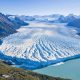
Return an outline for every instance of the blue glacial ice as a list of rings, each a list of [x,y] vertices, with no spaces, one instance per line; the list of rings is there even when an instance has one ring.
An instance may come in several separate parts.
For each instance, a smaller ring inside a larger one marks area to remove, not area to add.
[[[66,24],[53,24],[41,23],[31,22],[29,26],[23,26],[17,30],[19,32],[10,35],[10,36],[7,37],[2,39],[3,42],[1,46],[0,44],[0,52],[1,50],[0,58],[6,60],[10,60],[15,63],[16,66],[21,67],[27,69],[34,69],[43,67],[53,64],[66,61],[71,59],[80,57],[80,37],[76,34],[77,32],[74,28],[70,28],[66,26],[64,25]]]

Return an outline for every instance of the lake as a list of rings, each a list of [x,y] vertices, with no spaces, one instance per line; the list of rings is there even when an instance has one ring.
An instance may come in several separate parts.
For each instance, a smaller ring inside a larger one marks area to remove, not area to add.
[[[68,78],[74,80],[80,80],[80,59],[73,59],[75,60],[71,60],[64,63],[60,63],[61,65],[58,64],[49,66],[41,69],[34,70],[34,71],[42,74],[46,74],[46,75],[59,77]]]

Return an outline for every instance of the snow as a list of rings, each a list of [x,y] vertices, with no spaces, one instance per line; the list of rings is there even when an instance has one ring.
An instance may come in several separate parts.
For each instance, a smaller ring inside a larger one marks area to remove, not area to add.
[[[19,29],[17,30],[18,32],[9,36],[5,38],[3,38],[3,42],[1,46],[0,45],[0,50],[4,55],[12,57],[24,59],[23,61],[24,61],[23,63],[19,61],[19,62],[23,64],[19,66],[23,67],[36,68],[38,67],[36,66],[39,66],[44,65],[42,66],[51,65],[49,64],[54,63],[55,60],[61,59],[73,56],[80,54],[80,37],[78,36],[76,36],[77,31],[73,28],[69,28],[64,25],[66,24],[51,24],[43,23],[31,22],[29,26],[23,26]],[[30,60],[31,62],[26,63],[27,60]],[[35,63],[34,64],[34,65],[31,64]],[[39,63],[36,63],[37,62]]]
[[[2,75],[2,77],[3,77],[7,78],[11,76],[7,75]]]

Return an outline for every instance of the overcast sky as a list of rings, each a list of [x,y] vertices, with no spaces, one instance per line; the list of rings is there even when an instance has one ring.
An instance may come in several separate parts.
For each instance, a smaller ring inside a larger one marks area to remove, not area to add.
[[[0,12],[7,14],[11,14],[24,15],[42,15],[57,14],[64,14],[65,15],[73,13],[74,14],[79,15],[80,13],[80,0],[0,0]]]

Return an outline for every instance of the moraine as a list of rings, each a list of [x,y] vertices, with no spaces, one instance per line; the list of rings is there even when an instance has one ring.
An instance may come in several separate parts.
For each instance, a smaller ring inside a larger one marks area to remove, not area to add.
[[[77,34],[76,35],[77,31],[73,29],[75,28],[69,28],[63,24],[60,23],[56,24],[39,23],[38,23],[36,22],[31,22],[29,26],[23,26],[17,30],[18,32],[7,37],[2,39],[3,42],[1,46],[0,47],[1,54],[0,55],[2,55],[1,59],[9,60],[13,62],[16,66],[28,69],[34,69],[43,67],[53,64],[66,61],[71,59],[80,57],[79,54],[80,56],[80,40],[78,35]]]

